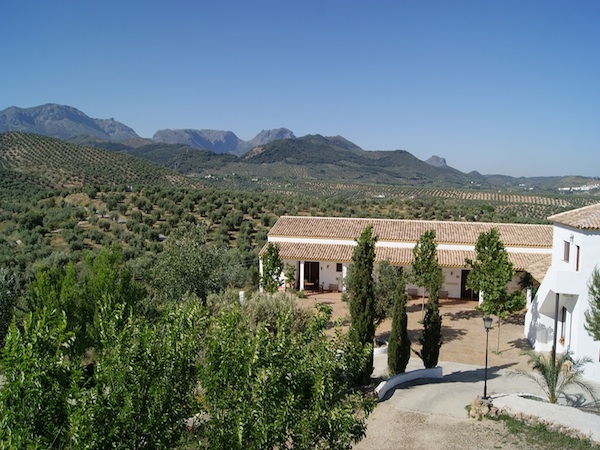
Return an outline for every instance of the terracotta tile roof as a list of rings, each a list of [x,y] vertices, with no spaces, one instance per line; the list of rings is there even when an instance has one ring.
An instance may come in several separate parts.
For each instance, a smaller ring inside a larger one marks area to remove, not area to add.
[[[414,220],[370,219],[317,217],[282,216],[270,230],[269,237],[285,237],[352,240],[357,239],[366,226],[373,225],[374,234],[378,236],[379,241],[404,242],[416,243],[424,232],[434,228],[436,232],[436,243],[441,244],[475,244],[480,233],[494,227],[499,230],[501,239],[505,247],[533,247],[552,248],[552,225],[512,224],[496,223],[462,222]]]
[[[557,214],[548,218],[553,222],[569,226],[580,229],[596,230],[600,230],[600,203],[591,205],[577,209]]]
[[[288,242],[276,242],[279,246],[281,259],[290,260],[326,261],[347,263],[351,261],[354,245],[334,244],[323,244]],[[515,270],[524,270],[530,272],[535,279],[541,282],[551,263],[551,254],[508,252],[509,260],[513,263]],[[401,248],[376,246],[376,262],[387,260],[393,264],[407,266],[412,265],[412,248]],[[466,267],[465,258],[475,259],[477,253],[473,250],[460,250],[438,249],[438,262],[443,267]],[[260,253],[265,251],[266,243]]]

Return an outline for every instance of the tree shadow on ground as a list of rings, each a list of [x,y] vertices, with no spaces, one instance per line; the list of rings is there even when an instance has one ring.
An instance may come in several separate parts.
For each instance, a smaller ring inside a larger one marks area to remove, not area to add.
[[[377,339],[383,341],[387,342],[389,339],[390,333],[391,333],[390,331],[386,331],[386,332],[381,333],[376,336]]]
[[[449,321],[467,320],[475,318],[482,318],[483,316],[482,312],[472,309],[474,310],[463,310],[456,312],[448,312],[443,314],[443,317],[447,317],[451,320]]]
[[[477,368],[475,369],[460,371],[456,371],[446,375],[441,378],[425,378],[413,380],[399,385],[391,389],[386,394],[380,401],[382,402],[387,400],[392,397],[397,390],[411,389],[419,386],[433,384],[458,383],[477,383],[485,380],[485,368]],[[500,371],[509,368],[517,363],[507,363],[499,366],[488,367],[487,374],[487,379],[488,381],[501,376]]]
[[[458,328],[453,328],[442,325],[442,332],[443,342],[446,343],[450,342],[454,340],[460,339],[467,334],[467,330]],[[423,334],[423,328],[417,329],[408,329],[408,336],[411,343],[419,343],[419,338],[421,338]],[[377,339],[388,342],[391,331],[385,331],[387,332],[380,333],[376,335]]]
[[[497,352],[494,348],[493,353],[497,354],[501,354],[508,351],[517,350],[522,354],[522,351],[528,349],[532,349],[532,348],[529,342],[526,338],[518,338],[507,342],[508,347],[500,348]],[[501,345],[505,345],[502,342]]]
[[[444,308],[446,306],[463,306],[466,308],[471,308],[471,309],[478,305],[478,301],[476,300],[462,299],[457,299],[451,298],[453,299],[441,299],[439,300],[440,308]]]
[[[524,325],[525,317],[525,311],[522,311],[508,316],[502,320],[502,324],[505,324],[520,325],[520,326]]]
[[[465,329],[457,328],[453,328],[442,325],[442,330],[443,342],[446,343],[456,340],[460,339],[468,333]]]
[[[338,325],[342,325],[340,326],[345,327],[350,326],[350,319],[344,318],[346,319],[339,319],[335,321],[329,321],[327,327],[327,329],[331,329],[337,326]]]
[[[526,338],[519,338],[508,342],[509,345],[511,345],[511,348],[515,348],[521,350],[530,349],[532,348],[529,342]]]
[[[592,402],[582,393],[563,393],[566,403],[570,406],[583,409],[587,412],[592,412],[598,414],[598,410],[597,410]]]
[[[422,307],[421,303],[414,303],[416,304],[408,305],[406,306],[406,310],[407,314],[410,313],[415,313],[421,311],[422,311]]]
[[[326,300],[317,301],[316,304],[321,305],[329,305],[339,303],[334,300],[328,300],[324,299]]]

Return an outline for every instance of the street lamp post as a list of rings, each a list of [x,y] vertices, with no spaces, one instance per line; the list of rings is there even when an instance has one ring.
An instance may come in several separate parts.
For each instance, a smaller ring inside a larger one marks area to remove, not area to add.
[[[488,347],[489,331],[492,326],[492,317],[487,316],[483,318],[484,327],[486,331],[486,343],[485,364],[484,381],[484,385],[483,400],[487,400],[487,382],[488,360]]]

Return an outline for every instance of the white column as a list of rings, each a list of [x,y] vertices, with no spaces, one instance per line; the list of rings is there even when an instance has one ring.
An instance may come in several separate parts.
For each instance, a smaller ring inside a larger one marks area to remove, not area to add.
[[[304,290],[304,261],[300,261],[300,279],[299,277],[300,283],[300,290]]]

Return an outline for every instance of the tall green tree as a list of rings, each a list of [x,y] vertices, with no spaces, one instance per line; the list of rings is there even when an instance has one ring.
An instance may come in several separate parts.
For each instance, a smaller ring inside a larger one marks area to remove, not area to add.
[[[281,275],[284,268],[284,265],[279,255],[280,250],[278,245],[271,242],[269,242],[265,251],[261,257],[262,267],[261,285],[264,290],[269,293],[275,293],[282,284]]]
[[[500,330],[501,320],[508,315],[520,310],[525,306],[525,297],[522,291],[516,291],[512,294],[508,293],[507,287],[515,272],[512,264],[509,259],[508,254],[500,238],[498,229],[492,227],[489,231],[480,233],[475,246],[476,256],[475,261],[468,258],[465,261],[470,270],[466,283],[467,288],[481,292],[484,300],[478,308],[486,315],[497,315],[498,333],[498,338],[496,352],[499,352]]]
[[[437,259],[437,244],[435,243],[436,235],[436,231],[432,229],[425,232],[421,235],[419,240],[413,249],[413,257],[412,272],[415,282],[418,286],[428,290],[432,287],[441,286],[440,278],[442,277],[441,271]],[[422,318],[424,313],[424,294],[422,299]]]
[[[408,324],[406,308],[406,284],[404,276],[399,276],[394,296],[392,318],[392,324],[390,336],[388,342],[388,367],[391,375],[405,372],[408,363],[410,358],[411,343],[408,334]]]
[[[207,240],[207,230],[204,224],[190,224],[179,229],[171,235],[165,244],[165,249],[157,256],[156,263],[153,269],[153,284],[161,299],[180,301],[187,292],[194,294],[205,304],[209,293],[214,292],[220,292],[235,282],[239,267],[229,264],[230,256],[227,248]]]
[[[355,382],[369,385],[371,374],[373,370],[373,356],[372,349],[375,332],[375,305],[373,271],[375,256],[375,246],[378,238],[372,234],[372,226],[368,226],[363,231],[357,241],[357,245],[354,249],[352,259],[352,275],[348,281],[348,293],[351,322],[349,333],[350,340],[359,348],[370,348],[369,357],[361,374]]]
[[[586,320],[584,325],[586,330],[596,341],[600,341],[600,272],[598,268],[594,268],[592,275],[588,283],[589,297],[589,303],[590,307],[589,310],[585,312],[585,318]]]

